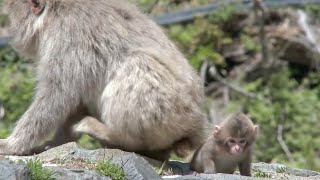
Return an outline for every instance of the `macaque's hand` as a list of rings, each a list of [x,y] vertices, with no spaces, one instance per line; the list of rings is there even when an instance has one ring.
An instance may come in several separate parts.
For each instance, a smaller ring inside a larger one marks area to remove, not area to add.
[[[194,171],[190,174],[194,176],[199,176],[201,174],[195,171]]]

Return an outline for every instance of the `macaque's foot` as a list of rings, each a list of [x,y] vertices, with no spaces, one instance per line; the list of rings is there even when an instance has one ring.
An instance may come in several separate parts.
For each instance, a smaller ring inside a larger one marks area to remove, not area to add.
[[[10,151],[8,146],[7,139],[0,139],[0,155],[20,155],[17,153],[12,152],[14,151]]]
[[[31,150],[31,154],[39,154],[50,149],[55,147],[56,146],[46,145],[47,144],[40,146],[36,147]]]
[[[189,174],[195,176],[199,176],[201,174],[195,171],[193,171]]]

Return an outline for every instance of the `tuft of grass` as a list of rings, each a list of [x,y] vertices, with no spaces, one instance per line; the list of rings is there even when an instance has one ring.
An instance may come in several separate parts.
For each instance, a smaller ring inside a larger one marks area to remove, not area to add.
[[[254,176],[255,177],[267,178],[271,178],[271,175],[267,173],[260,170],[253,170],[255,171]]]
[[[156,168],[156,171],[158,175],[162,175],[164,172],[164,167],[167,165],[168,161],[167,160],[163,162],[160,168]]]
[[[27,160],[26,163],[27,167],[31,170],[31,175],[30,179],[33,180],[51,180],[54,178],[50,177],[53,175],[53,172],[50,171],[44,168],[43,169],[42,162],[38,159],[29,159],[31,160]]]
[[[285,173],[286,171],[284,167],[278,167],[276,170],[277,173]]]
[[[99,162],[95,165],[94,170],[98,173],[109,177],[113,179],[114,180],[126,180],[125,174],[123,170],[119,167],[111,162],[112,157],[108,160]]]

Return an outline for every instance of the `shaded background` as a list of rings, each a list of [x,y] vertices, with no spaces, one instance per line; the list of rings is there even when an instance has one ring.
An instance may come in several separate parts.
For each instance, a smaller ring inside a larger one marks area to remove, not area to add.
[[[248,114],[260,127],[260,134],[254,155],[254,161],[279,162],[295,167],[320,171],[320,69],[320,21],[320,2],[287,0],[277,1],[273,0],[265,1],[266,6],[254,6],[250,0],[236,1],[206,0],[130,0],[139,5],[141,9],[157,21],[185,55],[192,65],[199,73],[204,82],[206,97],[205,110],[208,114],[208,120],[213,123],[217,123],[229,113],[236,111],[242,111]],[[19,56],[8,46],[1,46],[6,44],[6,38],[0,38],[0,137],[3,138],[7,136],[14,126],[14,122],[21,116],[32,100],[34,85],[32,62]],[[6,28],[9,22],[5,10],[1,4],[0,25],[0,37],[7,37],[9,34]],[[85,135],[81,140],[81,145],[87,148],[94,148],[98,147],[97,143]]]

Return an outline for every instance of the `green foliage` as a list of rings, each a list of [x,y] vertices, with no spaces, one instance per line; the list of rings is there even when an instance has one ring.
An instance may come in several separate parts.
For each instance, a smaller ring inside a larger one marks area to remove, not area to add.
[[[317,18],[314,19],[317,20],[319,19],[316,17],[320,17],[320,5],[318,4],[308,3],[310,4],[307,4],[304,6],[301,7],[310,15]]]
[[[271,178],[271,175],[267,173],[260,170],[253,170],[254,172],[253,177],[262,178]]]
[[[31,101],[33,94],[34,80],[32,79],[32,75],[30,67],[26,62],[18,57],[17,54],[10,49],[2,49],[0,52],[0,58],[2,59],[0,63],[0,99],[3,103],[6,112],[3,121],[6,125],[10,125],[20,117],[27,108]],[[3,135],[1,130],[0,136]]]
[[[224,45],[230,44],[232,41],[232,39],[220,26],[228,20],[234,13],[236,9],[232,6],[224,6],[218,10],[211,13],[208,18],[197,17],[193,23],[185,24],[183,25],[179,24],[175,24],[168,27],[168,32],[172,39],[175,39],[177,44],[187,56],[194,68],[199,69],[199,68],[203,60],[208,60],[218,65],[224,65],[225,61],[222,55],[216,50],[221,48]]]
[[[241,34],[240,36],[240,40],[241,42],[245,47],[247,51],[252,52],[257,52],[261,51],[261,47],[262,46],[258,45],[257,44],[249,35],[245,34]]]
[[[27,166],[31,171],[31,175],[30,179],[33,180],[50,180],[54,178],[52,178],[53,172],[50,171],[44,168],[43,169],[42,162],[38,159],[31,159],[26,161]]]
[[[159,10],[160,8],[160,13],[170,12],[179,10],[184,9],[188,7],[195,7],[201,5],[207,4],[208,2],[221,1],[219,0],[175,0],[171,1],[165,0],[129,0],[132,2],[137,4],[141,6],[141,7],[144,11],[149,12],[150,10],[150,9],[154,8],[154,5],[157,4],[157,9]]]
[[[109,159],[105,161],[98,162],[94,168],[94,169],[96,172],[109,177],[113,179],[114,180],[124,180],[126,179],[124,171],[119,167],[111,162],[112,158]]]
[[[235,14],[236,10],[235,6],[231,5],[225,5],[227,6],[223,6],[216,10],[211,13],[208,18],[211,23],[216,24],[221,24],[226,22]]]
[[[0,139],[2,139],[6,137],[8,137],[6,136],[10,133],[9,132],[8,128],[4,126],[1,124],[0,125]]]
[[[9,23],[8,16],[6,15],[0,15],[0,27],[4,27],[8,25]]]
[[[276,169],[276,172],[279,173],[285,173],[286,171],[284,167],[280,167]]]
[[[94,139],[87,135],[82,135],[80,139],[79,140],[79,145],[84,148],[89,149],[96,149],[101,148],[101,145]]]

